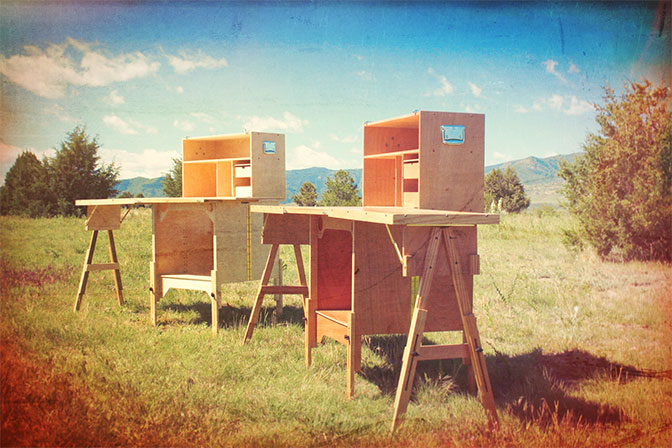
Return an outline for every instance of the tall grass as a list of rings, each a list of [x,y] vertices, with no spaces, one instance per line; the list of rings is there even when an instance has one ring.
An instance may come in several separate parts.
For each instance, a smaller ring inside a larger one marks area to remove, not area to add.
[[[500,226],[480,226],[481,275],[475,278],[475,307],[501,422],[499,432],[488,432],[484,410],[468,391],[465,370],[458,361],[421,362],[413,398],[401,430],[390,439],[388,431],[404,338],[397,336],[368,337],[365,342],[362,373],[356,376],[356,397],[345,400],[345,348],[331,341],[315,349],[312,368],[303,366],[303,324],[300,297],[286,296],[283,315],[274,319],[272,297],[268,298],[251,343],[241,343],[256,283],[226,284],[220,318],[223,327],[217,337],[210,333],[210,307],[205,293],[172,290],[159,304],[159,326],[149,324],[148,264],[151,258],[151,218],[147,210],[135,210],[116,234],[126,305],[116,305],[111,272],[92,272],[80,313],[71,311],[89,236],[83,229],[83,220],[67,218],[43,219],[0,218],[1,298],[0,302],[2,446],[116,445],[159,446],[672,446],[672,344],[672,267],[654,263],[605,264],[589,251],[569,251],[562,243],[563,229],[573,226],[569,217],[559,213],[533,213],[503,216]],[[297,275],[291,247],[282,247],[285,283],[293,282]],[[456,340],[455,334],[433,333],[426,336],[433,342]],[[107,260],[106,238],[100,235],[97,260]]]

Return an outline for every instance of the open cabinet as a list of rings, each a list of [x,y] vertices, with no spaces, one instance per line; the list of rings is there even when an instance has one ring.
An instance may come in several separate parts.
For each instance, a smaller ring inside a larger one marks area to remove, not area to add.
[[[252,132],[241,134],[187,138],[183,140],[183,197],[261,198],[270,199],[285,199],[285,143],[284,134]]]
[[[410,115],[364,124],[363,171],[363,205],[478,212],[483,211],[484,153],[484,115],[443,112],[418,111]]]

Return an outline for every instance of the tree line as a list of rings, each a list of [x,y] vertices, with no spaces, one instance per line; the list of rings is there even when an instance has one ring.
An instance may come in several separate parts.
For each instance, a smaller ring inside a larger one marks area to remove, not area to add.
[[[663,85],[656,87],[646,80],[641,83],[627,83],[620,98],[609,86],[604,88],[603,105],[595,105],[599,132],[588,134],[581,153],[573,162],[562,162],[559,176],[565,180],[563,193],[567,201],[564,206],[579,221],[578,229],[565,230],[565,238],[578,246],[585,242],[595,248],[599,257],[608,258],[672,261],[672,117],[669,88]],[[116,186],[120,170],[115,164],[102,164],[97,153],[100,146],[97,137],[91,139],[84,126],[77,126],[60,145],[55,156],[40,160],[28,150],[21,153],[7,174],[4,185],[0,189],[0,214],[31,216],[78,215],[82,213],[74,204],[76,199],[107,198],[117,195]],[[484,210],[496,212],[518,212],[527,208],[530,202],[514,169],[509,167],[503,170],[493,169],[485,178],[484,193]],[[353,178],[343,169],[327,179],[327,187],[319,200],[315,185],[306,181],[292,199],[300,206],[361,206],[361,199]],[[182,187],[182,162],[175,158],[173,168],[163,181],[163,190],[169,196],[180,196]]]

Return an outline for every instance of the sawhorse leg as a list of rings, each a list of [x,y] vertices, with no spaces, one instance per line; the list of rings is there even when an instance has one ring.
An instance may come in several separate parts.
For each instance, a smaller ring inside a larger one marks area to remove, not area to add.
[[[110,263],[96,264],[92,263],[98,235],[98,230],[93,230],[89,247],[87,251],[80,281],[74,307],[74,311],[79,311],[83,297],[85,293],[88,280],[89,272],[93,271],[108,270],[114,270],[114,278],[116,297],[120,306],[124,303],[123,297],[122,284],[119,264],[112,230],[108,230]]]
[[[392,432],[397,428],[402,416],[406,411],[410,399],[417,362],[423,360],[457,358],[470,358],[481,401],[488,414],[490,426],[494,428],[498,427],[498,422],[494,399],[474,315],[467,306],[468,299],[457,251],[452,239],[455,238],[450,230],[437,227],[432,231],[426,255],[423,273],[420,279],[419,291],[403,356],[403,363],[396,395],[392,428]],[[454,285],[466,343],[453,345],[422,346],[422,340],[425,323],[427,317],[426,298],[430,290],[439,248],[442,239],[444,241]]]
[[[244,343],[251,339],[254,329],[258,321],[262,307],[263,299],[266,294],[301,294],[304,298],[304,308],[308,293],[303,262],[299,245],[294,245],[294,249],[300,286],[284,285],[269,285],[271,274],[279,248],[279,244],[273,244],[270,251],[255,298],[251,313],[243,340]]]

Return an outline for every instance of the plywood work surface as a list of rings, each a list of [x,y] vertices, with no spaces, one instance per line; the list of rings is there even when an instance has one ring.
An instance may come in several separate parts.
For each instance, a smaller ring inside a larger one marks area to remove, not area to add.
[[[357,221],[394,225],[429,225],[434,226],[457,225],[499,224],[499,215],[495,214],[436,210],[431,210],[396,207],[307,207],[287,206],[251,205],[252,212],[257,213],[298,215],[313,215]]]
[[[75,201],[75,206],[104,205],[142,205],[165,204],[182,204],[199,203],[225,201],[239,201],[241,200],[233,197],[227,197],[223,198],[219,197],[158,197],[154,198],[125,198],[103,199],[84,199]],[[255,202],[263,198],[245,198],[244,202]]]

